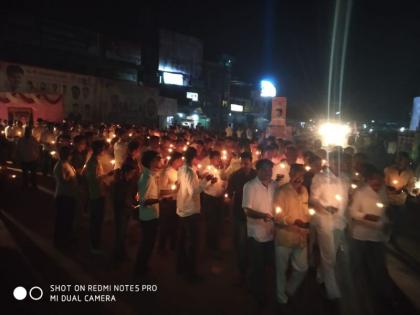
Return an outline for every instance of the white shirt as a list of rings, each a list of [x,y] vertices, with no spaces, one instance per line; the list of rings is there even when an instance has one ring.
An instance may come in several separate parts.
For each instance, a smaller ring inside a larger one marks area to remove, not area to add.
[[[178,176],[177,170],[176,170],[171,166],[167,166],[162,172],[160,178],[160,189],[163,190],[172,190],[172,185],[176,184]],[[164,196],[165,198],[169,198],[171,197],[176,200],[176,192]]]
[[[411,169],[407,169],[401,172],[400,173],[396,167],[391,166],[384,169],[385,179],[385,185],[393,187],[398,190],[406,189],[411,194],[415,184],[415,174]],[[388,192],[388,196],[390,204],[400,206],[405,204],[407,197],[407,193],[403,191],[399,193]]]
[[[121,168],[123,163],[127,156],[128,150],[128,146],[127,142],[119,140],[114,145],[114,161],[115,159],[114,169],[119,169]]]
[[[342,174],[339,178],[329,170],[324,170],[323,172],[315,175],[312,180],[310,200],[318,201],[323,207],[334,207],[338,209],[338,212],[334,214],[327,212],[318,212],[313,216],[311,221],[316,225],[319,224],[326,229],[337,229],[344,230],[347,221],[345,212],[348,202],[348,196],[350,184],[349,180]]]
[[[276,184],[272,182],[267,187],[262,184],[260,180],[256,177],[244,185],[242,207],[263,213],[268,213],[273,215],[273,197]],[[256,219],[247,217],[247,230],[248,236],[253,238],[259,242],[265,242],[273,240],[274,234],[274,227],[273,222],[266,222],[262,219]]]
[[[379,192],[375,192],[370,186],[365,185],[355,192],[351,206],[349,208],[350,215],[353,220],[351,227],[351,233],[353,238],[358,240],[379,242],[388,240],[383,230],[384,224],[388,221],[385,214],[385,210],[388,204],[388,200],[384,186]],[[366,220],[364,218],[366,214],[370,214],[378,216],[381,218],[378,222],[374,222]]]
[[[178,179],[179,189],[177,195],[177,212],[178,216],[183,217],[187,217],[199,213],[201,208],[200,203],[200,194],[203,190],[208,181],[201,180],[201,183],[195,171],[189,165],[183,165],[178,171]]]
[[[215,197],[221,197],[225,192],[227,184],[225,180],[222,180],[220,174],[221,170],[216,169],[214,166],[211,165],[210,164],[206,170],[207,171],[215,177],[217,178],[217,182],[213,184],[209,181],[206,186],[204,190],[204,192],[208,195]]]

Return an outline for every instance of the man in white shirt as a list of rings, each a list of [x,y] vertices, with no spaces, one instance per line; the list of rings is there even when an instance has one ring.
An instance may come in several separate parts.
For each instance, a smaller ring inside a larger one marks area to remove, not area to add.
[[[148,271],[148,265],[154,246],[156,239],[158,227],[159,209],[159,190],[158,181],[156,174],[160,167],[161,163],[161,158],[158,152],[154,151],[147,151],[143,153],[141,161],[144,169],[138,183],[138,191],[140,198],[139,218],[141,223],[142,239],[139,248],[135,268],[135,276],[140,276],[146,274]]]
[[[212,175],[213,177],[209,183],[205,188],[202,197],[203,211],[205,215],[206,229],[206,241],[208,249],[210,250],[215,257],[219,256],[220,244],[220,240],[223,218],[223,200],[227,185],[225,181],[221,179],[220,175],[222,163],[221,159],[221,155],[219,151],[211,151],[209,155],[210,163],[205,171]]]
[[[273,236],[274,231],[273,220],[273,196],[276,184],[272,182],[272,173],[273,163],[269,160],[263,159],[256,162],[257,177],[244,185],[242,206],[247,216],[247,230],[249,241],[249,255],[250,259],[249,282],[249,287],[260,306],[264,304],[264,290],[265,266],[271,262],[273,257]]]
[[[179,217],[179,235],[177,255],[177,273],[186,275],[188,280],[192,282],[197,282],[201,280],[197,274],[196,265],[196,258],[198,246],[199,226],[200,212],[201,208],[200,203],[200,194],[204,189],[209,178],[208,174],[204,174],[204,178],[200,180],[197,174],[197,166],[199,162],[197,158],[197,150],[190,146],[185,153],[185,165],[180,168],[178,172],[177,213]]]
[[[166,248],[166,244],[169,242],[172,250],[175,249],[177,234],[177,220],[176,207],[177,185],[177,173],[180,168],[183,165],[182,154],[178,152],[173,152],[167,166],[161,173],[159,181],[160,185],[160,190],[161,200],[159,205],[160,207],[160,217],[159,246],[159,250],[162,254]]]
[[[115,143],[113,147],[114,159],[115,163],[114,166],[114,170],[120,169],[128,154],[128,148],[127,135],[126,131],[122,129],[118,129],[117,132],[118,139]]]
[[[345,245],[344,238],[344,230],[347,224],[345,212],[348,204],[349,180],[344,175],[340,173],[339,162],[339,152],[334,152],[330,154],[329,161],[330,168],[314,176],[311,187],[310,203],[317,213],[312,217],[311,222],[315,229],[320,250],[321,260],[320,268],[318,271],[319,281],[324,282],[328,299],[333,300],[340,298],[341,294],[336,281],[335,273],[336,257],[339,249]]]
[[[355,192],[352,203],[349,209],[350,216],[353,220],[351,227],[352,244],[352,261],[355,279],[357,287],[367,287],[377,294],[386,303],[392,301],[392,287],[390,277],[387,270],[385,258],[385,248],[384,243],[387,239],[386,227],[388,220],[385,211],[389,204],[384,184],[383,174],[373,166],[369,165],[365,167],[364,175],[368,183]]]

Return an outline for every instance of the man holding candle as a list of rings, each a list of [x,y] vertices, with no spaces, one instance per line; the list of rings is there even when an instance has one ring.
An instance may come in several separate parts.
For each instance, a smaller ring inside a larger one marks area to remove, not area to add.
[[[220,241],[223,218],[223,200],[226,187],[226,181],[222,180],[220,176],[220,168],[222,164],[220,152],[218,151],[211,151],[209,155],[210,162],[208,171],[213,177],[208,186],[206,186],[202,195],[203,200],[202,201],[203,208],[206,218],[206,242],[207,246],[214,258],[219,258],[220,254]]]
[[[163,170],[160,176],[160,190],[161,200],[159,205],[160,207],[160,223],[159,246],[159,251],[163,253],[167,243],[169,240],[171,249],[174,250],[176,242],[177,223],[176,206],[177,182],[177,173],[181,166],[183,165],[182,154],[178,152],[173,152],[167,166]]]
[[[399,229],[400,229],[401,216],[403,215],[408,194],[412,194],[415,184],[415,173],[409,168],[410,160],[408,153],[404,152],[400,152],[397,157],[395,165],[386,167],[384,171],[385,177],[385,184],[387,188],[387,193],[390,205],[389,210],[389,216],[394,225],[391,238],[391,241],[394,242]]]
[[[355,279],[358,287],[370,287],[372,293],[376,294],[380,301],[389,301],[392,299],[391,282],[387,269],[385,259],[385,248],[384,243],[387,239],[386,227],[388,220],[385,211],[388,204],[388,200],[384,184],[383,174],[372,165],[367,165],[364,174],[367,182],[368,183],[355,192],[352,203],[349,209],[350,215],[353,220],[351,227],[352,245],[352,263],[353,263]]]
[[[157,151],[144,151],[141,162],[144,168],[138,183],[138,191],[140,198],[139,218],[141,223],[142,230],[142,239],[139,248],[135,268],[135,275],[140,276],[146,274],[148,271],[150,257],[152,253],[156,239],[158,227],[159,209],[159,191],[158,180],[156,176],[161,164],[161,157]]]
[[[308,268],[308,259],[307,244],[309,231],[308,192],[303,184],[305,172],[304,165],[292,164],[290,170],[290,182],[281,187],[276,189],[273,200],[275,208],[275,215],[274,219],[275,225],[275,248],[276,268],[277,302],[280,304],[287,304],[288,298],[293,296],[302,282]],[[287,281],[286,274],[290,260],[292,271],[289,281]]]
[[[196,258],[198,246],[199,226],[200,212],[201,208],[200,201],[200,194],[204,189],[210,177],[205,174],[201,181],[197,174],[197,166],[200,162],[197,158],[197,150],[190,146],[185,153],[185,165],[178,170],[178,183],[179,187],[177,195],[177,213],[179,217],[179,227],[180,231],[179,236],[177,254],[177,273],[185,275],[190,282],[199,282],[201,279],[197,274]]]
[[[257,177],[245,184],[243,190],[243,197],[242,206],[247,216],[247,231],[249,242],[249,255],[250,259],[249,282],[249,286],[252,293],[260,306],[263,306],[265,293],[264,292],[264,285],[265,267],[271,263],[273,252],[273,197],[275,185],[272,180],[273,163],[267,159],[263,159],[256,162]]]
[[[255,178],[257,172],[253,169],[252,158],[252,152],[244,152],[240,154],[241,168],[237,171],[233,173],[229,179],[227,191],[229,196],[233,198],[233,214],[234,224],[233,228],[234,232],[234,244],[236,252],[238,268],[240,273],[241,282],[245,281],[247,260],[247,227],[246,216],[242,207],[243,191],[244,185],[249,181]]]
[[[336,257],[339,249],[345,245],[344,238],[344,230],[347,224],[345,211],[346,211],[350,186],[350,181],[345,175],[340,172],[340,153],[336,151],[329,154],[329,168],[321,173],[316,174],[312,181],[310,199],[310,203],[316,212],[311,221],[315,228],[320,251],[321,260],[318,272],[318,281],[325,284],[326,293],[329,300],[335,300],[341,298],[341,294],[336,280],[335,273]]]

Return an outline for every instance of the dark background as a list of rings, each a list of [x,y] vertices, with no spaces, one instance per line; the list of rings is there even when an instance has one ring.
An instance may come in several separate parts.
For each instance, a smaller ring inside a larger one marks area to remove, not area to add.
[[[16,10],[60,20],[106,33],[122,39],[138,40],[137,31],[144,27],[144,18],[149,19],[154,25],[197,36],[203,40],[206,59],[217,60],[223,54],[231,54],[234,60],[233,77],[238,79],[257,83],[262,77],[271,76],[277,83],[279,94],[289,98],[289,113],[296,118],[307,118],[325,113],[329,55],[329,51],[335,0],[298,1],[294,0],[224,1],[162,0],[132,2],[118,1],[105,3],[97,1],[74,2],[48,1],[15,2],[6,6],[6,10]],[[370,119],[408,122],[413,97],[420,94],[420,1],[354,0],[349,35],[346,69],[344,79],[343,113],[350,119]]]

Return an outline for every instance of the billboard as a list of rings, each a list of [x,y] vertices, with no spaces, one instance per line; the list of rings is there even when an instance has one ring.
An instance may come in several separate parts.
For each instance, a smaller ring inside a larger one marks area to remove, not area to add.
[[[287,102],[287,98],[285,97],[274,97],[272,100],[272,106],[271,121],[271,125],[282,126],[286,126],[286,116]]]
[[[38,117],[46,120],[57,121],[71,114],[86,121],[108,121],[153,124],[158,121],[158,113],[160,104],[164,104],[157,89],[139,86],[135,83],[107,79],[58,71],[19,64],[0,62],[0,91],[9,95],[24,95],[18,100],[17,96],[13,100],[21,106],[28,105],[37,113],[41,113]],[[62,105],[62,112],[51,110],[47,116],[43,109],[44,104],[49,106],[55,102]],[[6,119],[7,113],[7,107],[16,107],[7,105],[7,102],[0,102],[0,106],[6,109],[0,112],[2,119]]]
[[[420,128],[420,124],[419,126],[420,120],[420,97],[415,97],[413,100],[413,106],[411,120],[410,124],[410,128],[408,128],[412,131],[415,131]]]
[[[55,122],[61,121],[64,117],[64,108],[62,95],[58,94],[55,95],[45,94],[10,92],[0,92],[0,118],[12,121],[18,120],[24,123],[35,121],[39,118],[50,121]]]

